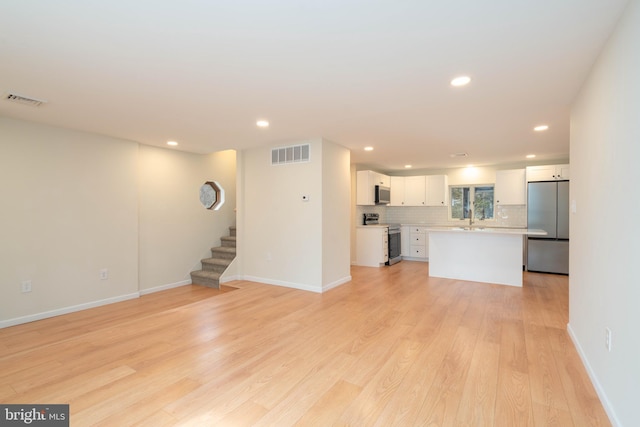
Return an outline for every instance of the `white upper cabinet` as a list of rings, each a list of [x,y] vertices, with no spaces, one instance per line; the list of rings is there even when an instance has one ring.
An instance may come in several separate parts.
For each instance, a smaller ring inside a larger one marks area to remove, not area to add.
[[[426,206],[426,176],[391,176],[391,202],[388,206]]]
[[[426,206],[426,176],[409,176],[405,178],[405,206]]]
[[[405,206],[405,177],[391,176],[390,181],[391,194],[389,206]]]
[[[446,206],[448,202],[448,180],[446,175],[435,175],[431,176],[402,176],[398,177],[394,176],[390,177],[391,183],[391,202],[388,206]]]
[[[563,180],[569,180],[570,176],[570,165],[568,164],[564,164],[562,165],[557,165],[556,168],[556,179]]]
[[[356,205],[375,205],[375,185],[379,185],[387,187],[390,187],[390,177],[374,171],[367,170],[363,171],[357,171],[356,180]]]
[[[448,179],[447,175],[430,175],[426,177],[426,206],[448,206]]]
[[[570,176],[570,164],[562,164],[560,165],[531,166],[526,168],[526,178],[527,182],[542,181],[568,180]]]
[[[525,169],[517,169],[513,170],[500,170],[496,171],[495,190],[495,199],[497,205],[522,205],[526,204],[526,192]]]
[[[373,171],[365,171],[368,173],[371,186],[372,185],[378,185],[386,187],[390,187],[390,177],[381,173]]]

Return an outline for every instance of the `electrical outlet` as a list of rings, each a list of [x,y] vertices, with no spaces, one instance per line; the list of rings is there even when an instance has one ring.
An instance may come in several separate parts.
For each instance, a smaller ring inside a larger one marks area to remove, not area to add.
[[[605,345],[608,351],[611,352],[612,348],[612,333],[610,329],[609,328],[605,328]]]
[[[99,274],[100,280],[108,280],[108,269],[104,268],[99,271]]]
[[[21,285],[21,292],[24,293],[28,293],[32,291],[32,282],[29,280],[25,280],[27,281],[23,281]]]

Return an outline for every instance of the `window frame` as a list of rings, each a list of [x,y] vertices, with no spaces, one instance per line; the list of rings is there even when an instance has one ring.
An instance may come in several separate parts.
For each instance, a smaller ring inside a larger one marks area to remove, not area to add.
[[[449,192],[449,220],[454,221],[458,221],[469,220],[468,209],[463,209],[463,218],[453,217],[452,214],[453,212],[454,198],[451,191],[456,188],[467,189],[469,190],[469,206],[473,211],[473,220],[476,221],[480,220],[485,221],[495,221],[496,217],[495,184],[491,183],[489,184],[470,184],[450,185],[448,190]],[[481,218],[477,217],[477,212],[475,206],[476,188],[485,188],[489,187],[493,190],[492,211],[492,217],[488,218]]]

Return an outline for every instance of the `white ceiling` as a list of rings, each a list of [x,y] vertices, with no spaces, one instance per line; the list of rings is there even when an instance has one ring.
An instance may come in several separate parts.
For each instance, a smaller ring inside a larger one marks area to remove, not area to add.
[[[394,1],[354,0],[181,0],[98,1],[2,0],[0,35],[0,94],[9,91],[49,101],[40,108],[0,101],[0,115],[104,134],[159,146],[176,139],[181,150],[203,153],[323,137],[352,149],[352,163],[362,163],[386,171],[399,170],[408,162],[418,169],[524,162],[525,154],[537,153],[537,160],[568,158],[569,152],[569,107],[628,0],[398,0]],[[453,89],[448,82],[461,73],[473,77],[470,86]],[[254,124],[259,117],[271,121],[269,129],[258,129]],[[534,133],[531,128],[544,122],[551,127],[546,133]],[[468,152],[468,159],[451,159],[449,153]],[[368,144],[376,148],[368,154],[361,149]]]

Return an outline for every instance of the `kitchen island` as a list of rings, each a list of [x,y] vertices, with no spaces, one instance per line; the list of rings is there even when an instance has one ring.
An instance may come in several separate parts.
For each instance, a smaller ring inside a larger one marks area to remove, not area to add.
[[[523,238],[528,235],[542,236],[547,234],[544,230],[474,227],[429,227],[429,275],[433,277],[439,277],[479,282],[493,283],[521,287],[523,274]]]

